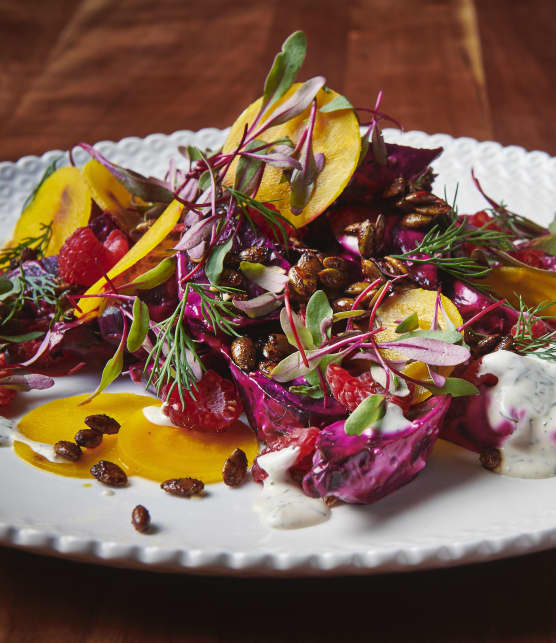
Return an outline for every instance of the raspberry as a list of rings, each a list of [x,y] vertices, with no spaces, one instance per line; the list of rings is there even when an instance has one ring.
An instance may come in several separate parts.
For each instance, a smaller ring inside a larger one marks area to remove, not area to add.
[[[414,386],[410,383],[407,384],[411,394],[404,396],[398,396],[387,393],[384,387],[373,379],[369,371],[357,377],[353,376],[345,369],[335,364],[328,365],[326,373],[326,378],[333,396],[336,400],[350,411],[354,411],[364,399],[374,394],[385,394],[387,401],[399,405],[405,412],[410,408]]]
[[[120,230],[113,230],[108,236],[104,245],[96,238],[92,230],[88,226],[77,229],[63,244],[58,255],[58,262],[60,275],[67,283],[88,287],[102,277],[127,251],[129,247],[125,236]]]
[[[118,229],[114,229],[109,234],[103,244],[108,258],[108,270],[114,266],[129,250],[129,244],[125,235]]]
[[[0,386],[0,407],[7,406],[14,398],[16,394],[16,391],[12,389],[8,389]]]
[[[267,453],[281,450],[290,446],[298,446],[300,449],[296,461],[289,471],[295,478],[302,477],[311,467],[313,454],[315,450],[315,445],[317,438],[320,433],[319,429],[315,427],[310,427],[306,428],[293,428],[287,433],[281,436],[266,447],[259,455],[263,455]],[[252,468],[252,473],[253,479],[257,482],[261,482],[267,477],[267,473],[260,467],[256,458]]]
[[[242,405],[233,383],[223,378],[214,371],[208,370],[197,383],[197,390],[192,391],[195,397],[188,391],[182,391],[184,403],[181,402],[179,392],[175,386],[163,408],[165,413],[175,425],[185,428],[208,432],[221,431],[237,420],[242,411]]]

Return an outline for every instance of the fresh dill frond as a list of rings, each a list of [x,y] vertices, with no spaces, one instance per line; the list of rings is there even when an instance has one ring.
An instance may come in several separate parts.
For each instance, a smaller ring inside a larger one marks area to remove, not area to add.
[[[520,296],[520,309],[518,318],[515,327],[516,330],[513,339],[514,349],[521,354],[533,354],[541,359],[552,361],[556,361],[556,330],[549,331],[540,336],[535,336],[534,327],[535,323],[540,320],[553,318],[551,316],[542,314],[550,307],[556,305],[556,301],[544,301],[533,307],[527,307]]]
[[[286,249],[288,246],[288,235],[286,231],[286,227],[291,225],[288,220],[277,211],[269,207],[264,203],[246,195],[241,192],[230,187],[226,186],[226,190],[232,195],[242,212],[253,227],[256,227],[249,214],[249,209],[255,210],[264,218],[271,228],[274,237],[278,243],[282,243]]]
[[[21,260],[22,252],[27,249],[34,251],[37,259],[44,257],[52,236],[52,224],[41,224],[41,229],[39,234],[35,236],[30,236],[23,239],[16,245],[3,248],[0,252],[0,269],[4,269],[9,268],[11,264]]]
[[[415,249],[404,253],[392,256],[398,259],[425,264],[434,264],[440,269],[457,278],[472,279],[479,279],[489,274],[492,268],[481,264],[471,257],[465,256],[457,256],[456,253],[464,243],[468,243],[485,248],[495,247],[507,250],[513,247],[506,233],[488,228],[488,224],[479,228],[468,226],[463,222],[453,221],[443,230],[438,224],[430,229]],[[426,259],[415,258],[419,254],[429,255]]]
[[[205,318],[210,321],[214,334],[218,332],[238,336],[234,328],[236,324],[231,317],[235,310],[231,301],[227,301],[215,295],[214,290],[231,293],[236,290],[189,282],[186,286],[182,299],[172,314],[166,319],[150,328],[157,337],[145,363],[144,371],[151,369],[146,386],[154,385],[159,396],[165,386],[170,385],[166,395],[170,395],[176,385],[183,404],[183,390],[188,391],[194,398],[197,379],[194,369],[195,362],[201,370],[205,368],[197,350],[196,343],[189,333],[184,320],[185,310],[190,295],[196,293],[200,299],[200,310]]]
[[[56,277],[48,273],[36,275],[33,275],[25,272],[21,265],[18,274],[9,280],[12,284],[12,289],[3,294],[0,301],[0,307],[3,317],[0,326],[5,324],[13,318],[16,314],[22,310],[26,302],[31,302],[36,305],[44,303],[55,306],[58,311],[59,305],[59,296],[58,292],[59,284]]]

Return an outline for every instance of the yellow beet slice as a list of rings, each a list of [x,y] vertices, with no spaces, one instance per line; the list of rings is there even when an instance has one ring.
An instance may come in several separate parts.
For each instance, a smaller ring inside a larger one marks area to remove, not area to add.
[[[401,336],[394,331],[399,322],[406,318],[414,312],[418,314],[419,328],[423,330],[430,330],[434,314],[437,292],[421,289],[410,289],[387,299],[380,307],[377,313],[377,323],[386,329],[377,335],[377,341],[382,342],[396,341]],[[402,368],[403,372],[414,379],[425,380],[429,379],[427,366],[422,362],[413,362]],[[442,306],[449,320],[458,328],[463,322],[462,318],[456,307],[449,298],[441,295]],[[431,395],[427,389],[418,385],[413,397],[413,403],[418,403]],[[405,359],[402,354],[393,349],[383,349],[382,354],[388,359],[396,360]],[[445,330],[448,326],[441,311],[439,311],[437,321],[439,329]],[[437,369],[441,375],[448,376],[453,370],[453,366],[444,366]]]
[[[179,219],[183,209],[183,205],[177,201],[172,201],[153,225],[108,273],[108,277],[112,280],[136,266],[150,253],[158,249],[172,231]],[[76,316],[95,315],[102,308],[100,298],[81,298],[78,303],[79,308],[76,312]],[[98,294],[104,292],[107,280],[103,277],[90,287],[85,294]]]
[[[556,301],[556,272],[542,271],[524,267],[505,266],[493,267],[488,277],[480,282],[491,286],[498,296],[506,298],[512,306],[519,308],[519,298],[520,294],[527,307],[534,307],[544,301]],[[556,304],[543,311],[542,315],[550,315],[551,319],[556,319]]]
[[[301,214],[297,216],[290,212],[290,187],[288,182],[280,183],[282,169],[266,166],[261,184],[256,196],[261,202],[272,201],[281,214],[297,227],[302,227],[322,213],[343,191],[357,166],[361,148],[361,140],[358,120],[352,109],[326,113],[317,112],[313,138],[313,152],[325,154],[325,165],[317,180],[313,194]],[[305,112],[288,122],[269,129],[256,138],[269,142],[287,136],[296,144],[309,116],[310,107]],[[253,122],[260,108],[262,97],[246,108],[233,125],[223,148],[223,153],[229,153],[235,149],[240,142],[246,125]],[[331,90],[321,90],[317,94],[318,109],[337,98],[338,94]],[[237,162],[235,160],[226,176],[224,182],[229,185],[233,184]],[[300,84],[293,85],[281,100],[277,102],[275,109],[291,96]]]
[[[103,211],[116,212],[120,212],[126,210],[131,204],[132,196],[127,190],[111,173],[106,167],[92,158],[82,169],[83,176],[89,188],[94,200]]]
[[[91,211],[91,196],[87,185],[80,171],[73,167],[65,167],[55,171],[41,186],[30,205],[23,212],[16,225],[12,239],[7,246],[15,246],[26,238],[39,236],[42,231],[42,225],[52,225],[52,235],[46,251],[46,256],[56,255],[64,242],[76,229],[87,225]]]
[[[226,460],[236,448],[240,448],[245,452],[250,465],[259,451],[254,432],[240,420],[220,433],[206,433],[152,424],[147,421],[139,410],[132,421],[119,431],[118,448],[121,461],[125,463],[125,467],[131,475],[137,475],[160,482],[170,478],[191,477],[210,483],[222,481],[222,469]]]
[[[60,440],[74,441],[75,432],[86,427],[83,420],[90,414],[106,414],[118,421],[123,428],[133,421],[143,408],[157,402],[154,398],[142,395],[102,393],[86,406],[78,406],[88,395],[82,395],[54,400],[32,410],[19,421],[18,427],[21,432],[30,439],[49,444],[53,444]],[[15,442],[14,449],[17,455],[31,464],[44,470],[61,475],[82,478],[91,478],[90,467],[102,459],[111,461],[122,466],[116,447],[118,435],[104,435],[102,443],[94,449],[83,449],[83,454],[80,460],[76,462],[60,463],[52,462],[32,451],[30,447],[20,442]]]

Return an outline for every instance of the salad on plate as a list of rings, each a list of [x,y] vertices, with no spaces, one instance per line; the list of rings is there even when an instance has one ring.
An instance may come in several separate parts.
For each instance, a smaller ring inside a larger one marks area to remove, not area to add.
[[[3,420],[1,442],[30,464],[55,474],[97,479],[102,484],[122,488],[134,474],[159,482],[164,491],[180,497],[203,496],[205,485],[221,482],[235,488],[251,478],[263,486],[256,507],[265,523],[278,528],[305,527],[327,519],[335,502],[370,504],[410,482],[425,466],[437,439],[444,438],[478,454],[478,462],[495,473],[536,479],[556,475],[556,226],[546,228],[514,212],[484,192],[478,175],[472,181],[485,199],[484,211],[459,213],[456,195],[437,195],[431,164],[443,151],[396,145],[384,140],[380,123],[394,120],[381,111],[381,93],[373,108],[358,108],[327,86],[324,76],[295,83],[306,50],[305,34],[296,31],[285,41],[265,81],[263,95],[238,117],[220,150],[179,147],[163,178],[147,177],[112,162],[91,145],[80,143],[91,159],[78,168],[71,152],[64,167],[51,166],[27,201],[10,240],[0,253],[0,410],[7,414],[18,393],[55,386],[57,377],[97,371],[99,386],[87,395],[56,399],[31,410],[17,422]],[[110,384],[125,376],[135,383],[136,394],[110,393]],[[148,510],[136,506],[132,521],[138,531],[147,531]]]

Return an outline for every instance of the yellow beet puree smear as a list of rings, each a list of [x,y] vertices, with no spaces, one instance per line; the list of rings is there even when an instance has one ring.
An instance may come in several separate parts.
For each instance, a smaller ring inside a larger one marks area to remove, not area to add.
[[[251,429],[246,424],[238,421],[222,433],[203,433],[170,426],[154,425],[146,419],[143,413],[143,408],[161,403],[150,396],[121,393],[102,393],[87,405],[78,406],[88,395],[75,396],[52,401],[32,410],[19,421],[18,430],[27,437],[38,442],[53,444],[60,440],[74,441],[75,432],[86,427],[84,420],[87,416],[102,413],[115,419],[122,425],[117,435],[104,435],[102,443],[94,449],[82,448],[83,454],[78,462],[53,462],[34,452],[31,447],[16,441],[13,448],[18,456],[35,466],[56,474],[74,477],[91,478],[89,468],[100,460],[108,460],[121,466],[129,476],[137,475],[160,482],[170,478],[193,477],[209,483],[222,481],[222,467],[235,448],[241,448],[246,454],[250,465],[258,451],[257,441]]]

